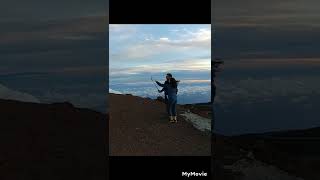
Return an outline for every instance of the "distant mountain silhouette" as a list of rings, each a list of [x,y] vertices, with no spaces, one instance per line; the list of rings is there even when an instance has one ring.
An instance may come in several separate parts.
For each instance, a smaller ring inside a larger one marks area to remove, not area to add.
[[[71,104],[66,102],[62,103],[44,104],[21,102],[9,100],[0,100],[0,180],[7,180],[27,179],[38,180],[44,180],[97,179],[106,180],[106,153],[107,155],[106,143],[107,115],[87,109],[82,109],[76,108]]]

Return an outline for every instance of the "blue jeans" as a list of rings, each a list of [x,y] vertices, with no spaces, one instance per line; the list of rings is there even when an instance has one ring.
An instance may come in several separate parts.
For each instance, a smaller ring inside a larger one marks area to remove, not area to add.
[[[176,99],[170,99],[168,100],[169,110],[169,115],[172,116],[176,116],[177,115],[176,111],[176,107],[177,101]]]
[[[167,95],[165,95],[165,99],[166,109],[167,114],[169,115],[169,110],[170,112],[169,107],[169,101]]]

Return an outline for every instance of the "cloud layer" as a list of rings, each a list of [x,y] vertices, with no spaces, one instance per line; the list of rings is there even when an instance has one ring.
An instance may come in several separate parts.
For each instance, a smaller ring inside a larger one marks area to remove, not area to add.
[[[125,67],[121,68],[121,67],[116,68],[110,67],[110,73],[109,73],[111,77],[115,76],[119,76],[123,75],[123,76],[135,74],[148,73],[162,72],[183,71],[210,71],[211,67],[211,59],[209,58],[193,58],[195,59],[183,60],[174,60],[155,63],[148,65],[149,64],[143,65],[137,65],[133,67]]]
[[[0,84],[0,99],[14,100],[28,102],[40,103],[40,101],[36,98],[33,96],[29,94],[14,90],[8,88]]]
[[[310,76],[294,76],[290,77],[282,77],[260,78],[252,78],[233,80],[218,80],[217,85],[217,94],[215,102],[220,105],[227,106],[237,104],[250,104],[254,105],[256,103],[268,102],[271,103],[277,99],[274,98],[283,97],[290,98],[292,101],[287,103],[296,103],[300,102],[307,103],[307,98],[315,95],[319,95],[320,84],[314,82],[317,82],[320,80],[318,77]]]

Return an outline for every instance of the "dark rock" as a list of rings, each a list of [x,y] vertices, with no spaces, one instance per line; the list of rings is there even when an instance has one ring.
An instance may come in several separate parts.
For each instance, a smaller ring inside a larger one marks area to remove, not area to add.
[[[165,100],[162,96],[158,96],[156,99],[157,101],[162,102],[163,102],[164,104]]]

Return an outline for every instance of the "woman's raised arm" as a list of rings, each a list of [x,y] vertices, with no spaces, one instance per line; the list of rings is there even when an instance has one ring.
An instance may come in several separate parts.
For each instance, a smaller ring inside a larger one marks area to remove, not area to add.
[[[161,82],[155,81],[159,86],[164,87],[164,84],[159,83]]]

